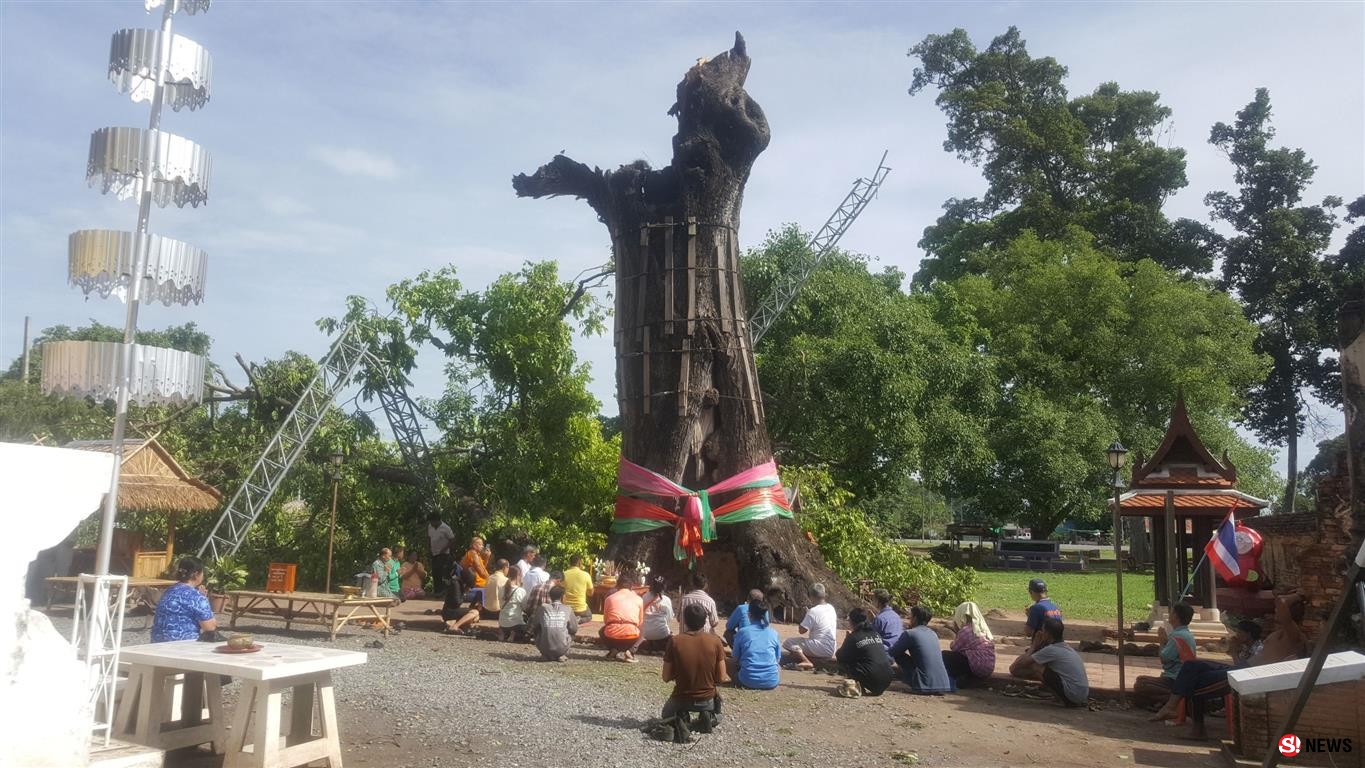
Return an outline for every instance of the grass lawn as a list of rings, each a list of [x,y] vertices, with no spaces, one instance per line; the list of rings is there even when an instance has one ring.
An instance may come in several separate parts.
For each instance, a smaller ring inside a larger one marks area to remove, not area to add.
[[[1115,600],[1115,576],[1111,569],[1093,572],[1032,572],[1024,570],[996,571],[977,571],[983,583],[973,598],[985,612],[993,608],[1022,611],[1030,604],[1026,583],[1030,578],[1041,577],[1048,583],[1050,597],[1062,608],[1064,617],[1096,621],[1112,621],[1116,619]],[[1128,623],[1145,618],[1148,605],[1154,600],[1153,575],[1149,573],[1124,573],[1124,617]]]

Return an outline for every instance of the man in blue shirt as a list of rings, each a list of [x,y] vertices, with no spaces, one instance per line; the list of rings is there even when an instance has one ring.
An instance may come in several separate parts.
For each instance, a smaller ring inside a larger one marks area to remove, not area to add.
[[[1043,632],[1043,624],[1049,618],[1063,621],[1063,615],[1058,605],[1048,598],[1047,584],[1041,579],[1035,578],[1029,581],[1028,590],[1033,603],[1027,610],[1026,627],[1027,632],[1031,639],[1029,651],[1034,651],[1049,643]]]
[[[872,621],[872,625],[881,637],[884,645],[888,652],[895,644],[905,629],[903,620],[891,605],[892,599],[891,593],[884,589],[876,589],[873,594],[879,611]]]
[[[750,624],[749,607],[753,601],[764,601],[765,597],[762,591],[757,589],[752,589],[748,594],[748,601],[737,605],[728,618],[723,636],[725,643],[733,648],[735,635],[738,630]]]
[[[955,692],[956,688],[945,667],[937,634],[927,625],[933,616],[925,606],[915,605],[910,610],[910,629],[905,630],[890,651],[891,658],[899,667],[901,679],[914,693],[926,695],[938,695]]]

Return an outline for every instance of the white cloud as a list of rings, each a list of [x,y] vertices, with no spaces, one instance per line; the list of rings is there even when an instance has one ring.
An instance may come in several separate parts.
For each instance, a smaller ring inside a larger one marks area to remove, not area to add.
[[[342,147],[322,146],[312,149],[313,156],[329,167],[344,174],[368,176],[379,179],[395,179],[399,174],[399,170],[395,162],[385,155],[354,147]]]

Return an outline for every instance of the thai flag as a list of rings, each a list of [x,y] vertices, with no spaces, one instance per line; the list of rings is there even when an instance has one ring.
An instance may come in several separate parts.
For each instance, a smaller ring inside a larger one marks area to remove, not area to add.
[[[1235,529],[1235,505],[1205,547],[1206,554],[1210,559],[1216,570],[1225,580],[1240,574]]]

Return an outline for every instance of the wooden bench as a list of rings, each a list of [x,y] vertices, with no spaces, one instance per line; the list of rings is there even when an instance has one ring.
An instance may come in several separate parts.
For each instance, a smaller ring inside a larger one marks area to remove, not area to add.
[[[392,606],[399,602],[393,598],[369,598],[306,592],[287,592],[281,593],[241,590],[227,593],[230,601],[225,610],[230,617],[229,627],[235,629],[239,616],[259,616],[284,620],[286,631],[296,622],[320,625],[329,629],[330,639],[335,640],[337,631],[348,622],[367,622],[375,624],[386,635],[390,633],[389,613]]]
[[[1004,568],[1013,569],[1061,571],[1074,570],[1084,570],[1084,562],[1065,560],[1062,556],[1059,542],[1027,540],[1001,540],[997,546],[997,564]]]

